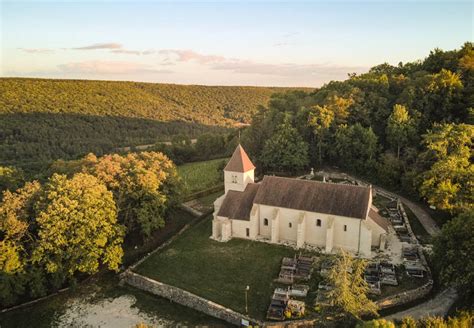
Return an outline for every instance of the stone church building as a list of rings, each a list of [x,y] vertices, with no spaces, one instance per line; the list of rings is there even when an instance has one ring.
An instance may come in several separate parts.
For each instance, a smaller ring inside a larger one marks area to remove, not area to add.
[[[287,242],[299,248],[307,246],[319,247],[326,252],[331,252],[341,248],[366,257],[371,257],[371,247],[384,247],[389,222],[380,216],[372,206],[372,187],[329,183],[272,176],[265,176],[261,182],[255,184],[254,177],[255,167],[242,147],[239,144],[224,170],[225,194],[214,202],[215,209],[212,225],[212,238],[224,242],[234,238],[240,238],[254,240],[263,240],[273,243]]]

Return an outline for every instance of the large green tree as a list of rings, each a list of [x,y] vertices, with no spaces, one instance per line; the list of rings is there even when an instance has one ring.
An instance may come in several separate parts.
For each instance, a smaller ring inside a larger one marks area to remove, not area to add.
[[[346,252],[342,250],[328,274],[328,280],[334,288],[328,292],[328,296],[331,306],[355,317],[360,319],[361,316],[368,314],[377,315],[377,307],[375,303],[368,298],[369,287],[363,276],[367,263],[364,259],[356,259],[352,257]]]
[[[84,161],[83,170],[95,176],[107,186],[113,193],[118,209],[119,222],[127,227],[128,232],[138,231],[145,236],[149,236],[154,230],[164,226],[166,213],[179,199],[181,184],[177,172],[176,167],[168,157],[159,152],[143,152],[139,153],[132,153],[122,156],[117,154],[109,155],[99,158],[89,154]]]
[[[309,116],[309,126],[313,128],[313,132],[317,138],[318,150],[318,156],[319,164],[322,165],[323,151],[323,146],[328,133],[329,128],[334,120],[335,115],[333,111],[326,107],[317,105],[310,109]]]
[[[457,213],[474,208],[474,166],[471,161],[474,152],[473,148],[474,142],[474,126],[466,124],[443,124],[441,125],[435,125],[431,131],[424,136],[424,143],[427,149],[422,155],[430,160],[431,164],[428,170],[421,174],[422,183],[420,189],[421,195],[426,198],[429,204],[433,205],[440,209],[447,210],[453,213]]]
[[[286,117],[283,123],[276,128],[276,132],[271,138],[267,140],[263,149],[261,157],[261,161],[265,169],[273,171],[285,172],[293,172],[301,169],[308,165],[309,161],[308,156],[308,144],[303,139],[296,129],[292,126],[289,117]]]
[[[6,190],[3,194],[3,199],[0,203],[0,303],[5,305],[14,303],[20,295],[24,293],[28,278],[27,273],[29,257],[28,252],[31,248],[33,239],[29,231],[32,220],[33,207],[40,190],[40,185],[36,182],[31,182],[14,192]]]
[[[474,296],[474,257],[472,256],[474,253],[474,209],[459,215],[445,224],[442,229],[440,234],[435,237],[433,248],[433,261],[439,273],[440,282],[448,286],[454,286],[463,294],[472,300]]]
[[[333,155],[338,163],[343,167],[351,170],[363,175],[367,175],[374,167],[378,150],[378,139],[377,137],[371,128],[365,128],[359,124],[349,126],[343,125],[338,128],[335,134],[334,144],[332,150]]]
[[[388,120],[386,131],[387,139],[392,148],[395,150],[397,155],[397,159],[401,158],[400,157],[400,153],[401,149],[409,143],[414,138],[415,129],[413,121],[410,116],[406,107],[402,105],[396,104],[393,109],[393,111]]]
[[[69,179],[64,175],[54,174],[44,186],[41,197],[35,207],[36,214],[37,238],[32,255],[32,263],[41,268],[60,282],[74,277],[75,273],[96,273],[102,264],[110,270],[118,270],[123,254],[122,246],[124,229],[117,221],[117,212],[112,193],[94,176],[82,173],[78,173]]]

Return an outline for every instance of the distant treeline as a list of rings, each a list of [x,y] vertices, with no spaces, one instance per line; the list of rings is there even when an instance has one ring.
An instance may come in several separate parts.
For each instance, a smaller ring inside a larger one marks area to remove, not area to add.
[[[3,78],[0,81],[0,165],[20,165],[25,168],[34,168],[57,159],[74,159],[90,152],[100,155],[110,152],[119,147],[154,143],[158,141],[171,140],[173,136],[184,135],[188,138],[194,138],[206,132],[217,133],[223,132],[238,123],[250,122],[253,115],[259,107],[266,104],[273,93],[292,90],[288,88],[247,87],[232,87],[159,84],[128,82],[4,78]]]

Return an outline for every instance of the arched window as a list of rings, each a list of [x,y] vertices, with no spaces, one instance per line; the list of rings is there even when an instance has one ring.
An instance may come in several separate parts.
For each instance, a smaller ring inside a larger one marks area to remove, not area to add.
[[[268,220],[266,217],[264,220],[264,226],[268,226]]]
[[[344,225],[344,231],[347,231],[347,225]]]
[[[321,219],[317,219],[316,222],[316,224],[319,228],[321,225]]]
[[[292,228],[292,223],[290,221],[289,226],[289,228]]]

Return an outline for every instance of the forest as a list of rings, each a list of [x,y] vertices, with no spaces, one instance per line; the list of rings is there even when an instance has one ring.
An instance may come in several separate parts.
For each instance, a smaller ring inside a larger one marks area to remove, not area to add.
[[[434,49],[425,60],[397,65],[381,64],[360,75],[351,74],[347,80],[341,82],[333,81],[312,92],[295,91],[274,95],[267,106],[262,108],[254,117],[251,126],[242,133],[242,143],[263,173],[295,171],[312,167],[336,166],[344,170],[416,198],[424,198],[431,205],[454,214],[472,209],[474,202],[474,168],[472,164],[474,129],[474,51],[472,43],[465,43],[459,50],[447,51]]]
[[[290,88],[205,86],[104,81],[0,78],[0,165],[20,165],[28,170],[40,170],[52,160],[61,159],[75,159],[90,152],[100,155],[111,152],[120,147],[148,144],[171,139],[179,134],[194,138],[206,132],[222,132],[236,124],[249,122],[260,105],[265,105],[273,92],[285,92]]]

